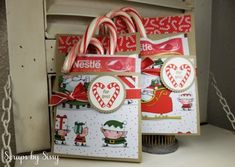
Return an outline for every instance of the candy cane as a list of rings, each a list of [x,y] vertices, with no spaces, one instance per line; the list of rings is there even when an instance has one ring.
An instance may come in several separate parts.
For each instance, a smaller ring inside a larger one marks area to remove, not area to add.
[[[91,45],[95,46],[96,53],[99,54],[103,55],[104,53],[104,49],[101,42],[96,38],[92,38],[90,42]]]
[[[138,12],[134,9],[130,7],[126,7],[119,9],[121,10],[128,13],[132,18],[135,24],[137,29],[141,36],[141,37],[146,38],[147,38],[146,31],[143,24],[142,19],[142,18]]]
[[[181,71],[182,70],[186,69],[186,74],[185,74],[183,79],[182,80],[179,85],[181,87],[183,87],[185,83],[188,79],[191,73],[191,69],[189,65],[185,64],[184,64],[180,66]]]
[[[117,43],[117,29],[115,25],[112,20],[107,17],[103,16],[102,16],[94,19],[87,28],[82,38],[80,46],[80,53],[81,53],[85,54],[89,43],[91,39],[94,34],[96,29],[102,24],[106,25],[109,30],[110,34],[110,42],[109,49],[108,49],[110,53],[108,53],[113,55],[115,51]]]
[[[175,87],[179,86],[178,85],[175,80],[173,76],[171,75],[170,70],[171,69],[176,70],[177,68],[177,66],[173,64],[170,64],[166,66],[166,71],[165,69],[167,76],[173,85]]]
[[[99,50],[101,54],[104,54],[103,47],[100,41],[99,41],[92,37],[95,32],[95,31],[101,24],[105,24],[110,31],[110,43],[108,51],[109,51],[109,54],[114,54],[117,42],[117,32],[115,24],[108,18],[104,16],[100,17],[98,17],[92,21],[90,25],[87,28],[81,40],[75,45],[72,48],[68,54],[64,62],[63,69],[62,67],[62,72],[66,72],[65,73],[69,72],[73,65],[75,60],[78,53],[83,54],[85,54],[87,50],[88,46],[90,42],[95,45],[98,50]]]
[[[105,85],[103,83],[99,82],[98,82],[94,84],[92,88],[92,90],[93,94],[98,102],[102,108],[106,105],[105,104],[101,97],[100,96],[97,90],[97,88],[99,88],[104,89],[105,87]]]
[[[119,10],[113,10],[111,11],[105,15],[111,19],[115,18],[116,17],[121,17],[126,24],[128,29],[129,34],[130,33],[134,33],[136,32],[134,23],[133,22],[131,18],[126,12]]]
[[[77,56],[81,41],[80,39],[71,49],[65,59],[64,62],[62,69],[62,72],[67,73],[69,72],[73,65],[75,61],[76,57]],[[104,54],[104,50],[102,44],[99,40],[95,38],[91,38],[90,44],[94,45],[98,54]]]
[[[107,104],[107,107],[110,108],[111,108],[113,104],[117,98],[120,92],[120,87],[117,83],[113,82],[109,84],[108,84],[107,88],[110,89],[115,88],[115,90],[112,96]]]

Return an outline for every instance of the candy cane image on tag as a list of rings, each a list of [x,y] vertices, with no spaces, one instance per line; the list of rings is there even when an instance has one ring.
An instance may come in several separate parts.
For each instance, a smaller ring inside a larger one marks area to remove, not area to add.
[[[173,64],[168,64],[170,65],[166,66],[166,71],[165,69],[166,73],[166,74],[174,87],[177,87],[178,85],[175,80],[170,71],[171,69],[176,70],[177,70],[177,66]]]
[[[121,107],[125,100],[126,96],[126,90],[121,80],[117,77],[115,76],[103,75],[96,78],[94,78],[91,82],[88,89],[88,99],[92,107],[94,107],[98,112],[107,113],[113,112],[117,110]]]
[[[104,89],[105,87],[105,85],[99,82],[97,84],[96,82],[92,88],[92,91],[96,99],[102,108],[105,107],[105,103],[104,102],[100,96],[97,90],[99,88]]]
[[[107,105],[107,107],[111,108],[111,106],[112,106],[114,102],[117,98],[120,92],[120,87],[117,83],[113,82],[114,83],[110,83],[107,87],[109,89],[115,88],[115,91],[112,96]]]
[[[164,64],[162,65],[160,74],[161,80],[165,87],[166,87],[172,91],[179,92],[185,91],[186,90],[190,87],[191,87],[194,82],[195,78],[195,68],[193,64],[196,61],[192,58],[194,57],[188,58],[181,57],[177,56],[174,56],[176,57],[171,57],[164,60]]]
[[[191,69],[189,65],[185,64],[184,64],[180,66],[181,71],[182,70],[186,69],[186,74],[185,74],[183,79],[182,80],[179,85],[181,87],[183,87],[186,82],[188,79],[191,73]]]

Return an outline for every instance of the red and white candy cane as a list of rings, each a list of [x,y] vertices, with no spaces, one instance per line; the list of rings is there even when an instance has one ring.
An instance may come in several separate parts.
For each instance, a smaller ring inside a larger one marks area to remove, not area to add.
[[[107,17],[105,16],[102,16],[95,18],[90,24],[87,28],[82,38],[80,46],[80,52],[78,53],[85,54],[89,43],[91,39],[98,27],[102,24],[104,24],[107,28],[109,30],[110,38],[109,53],[109,54],[113,55],[115,51],[117,43],[117,29],[113,21]]]
[[[117,42],[117,30],[115,25],[112,21],[112,20],[104,16],[102,16],[94,19],[87,28],[81,40],[75,45],[72,48],[68,54],[64,62],[63,69],[62,67],[62,72],[67,73],[69,72],[73,65],[78,54],[86,54],[87,49],[89,44],[91,43],[96,46],[96,48],[101,52],[99,53],[104,54],[103,46],[101,42],[98,40],[92,37],[94,34],[97,28],[102,24],[106,25],[110,32],[110,43],[108,51],[109,51],[109,54],[114,54]]]
[[[191,73],[191,69],[189,65],[185,64],[184,64],[180,66],[181,71],[182,70],[186,69],[186,75],[185,73],[184,77],[180,83],[179,86],[182,88],[188,79]]]
[[[95,97],[97,101],[103,109],[104,106],[105,108],[105,103],[104,102],[100,96],[97,90],[99,88],[104,89],[105,87],[105,85],[103,83],[99,82],[95,83],[92,87],[92,90],[93,94]]]
[[[112,19],[116,17],[119,17],[126,23],[128,30],[129,33],[134,33],[136,32],[134,23],[133,22],[131,18],[126,12],[119,10],[113,10],[109,12],[105,15],[109,18]],[[104,26],[105,27],[100,27],[103,28],[105,32],[103,33],[106,34],[106,27]]]
[[[165,70],[166,72],[166,74],[170,81],[174,87],[177,87],[178,85],[171,73],[170,71],[171,69],[176,70],[177,70],[177,66],[173,64],[168,64],[170,65],[167,65]]]
[[[115,90],[112,96],[107,104],[107,107],[110,108],[111,108],[113,104],[117,98],[120,92],[120,87],[117,83],[113,82],[109,84],[108,84],[107,88],[110,89],[115,88]]]
[[[69,72],[73,65],[75,61],[76,57],[78,54],[79,49],[81,41],[80,39],[71,49],[65,59],[64,62],[62,69],[62,72],[67,73]],[[99,40],[95,38],[91,38],[90,44],[94,46],[95,46],[95,47],[97,54],[99,54],[103,55],[104,53],[104,49],[102,44]]]
[[[138,11],[130,7],[126,7],[119,9],[127,13],[132,17],[133,21],[135,24],[137,30],[140,34],[141,37],[146,38],[147,38],[147,36],[146,31],[142,22],[142,18],[138,12]]]

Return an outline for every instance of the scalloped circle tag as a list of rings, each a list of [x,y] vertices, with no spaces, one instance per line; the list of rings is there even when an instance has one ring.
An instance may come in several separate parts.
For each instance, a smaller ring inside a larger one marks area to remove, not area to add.
[[[89,93],[88,98],[91,105],[98,111],[104,113],[108,113],[113,112],[117,110],[123,105],[125,98],[126,94],[125,93],[125,89],[123,83],[117,77],[113,76],[109,76],[105,75],[106,76],[99,76],[94,79],[89,86],[88,91]]]
[[[186,58],[180,57],[175,57],[171,58],[168,58],[164,63],[161,69],[161,79],[165,87],[175,92],[181,92],[187,90],[193,83],[195,79],[195,70],[194,66],[190,60]]]

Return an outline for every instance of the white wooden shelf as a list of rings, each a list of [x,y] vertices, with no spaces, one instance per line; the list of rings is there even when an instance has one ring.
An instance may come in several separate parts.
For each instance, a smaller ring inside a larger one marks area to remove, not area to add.
[[[171,8],[179,9],[192,10],[193,6],[194,6],[193,1],[189,0],[184,1],[182,0],[157,0],[159,1],[153,0],[126,0],[128,1],[142,3],[152,5],[158,6],[162,6],[166,7]]]
[[[93,18],[85,17],[80,17],[62,16],[56,16],[54,17],[49,17],[47,18],[47,22],[46,37],[51,39],[55,39],[56,35],[59,34],[83,34],[87,26],[90,22],[92,19]]]
[[[94,8],[94,6],[88,7],[84,7],[70,4],[65,5],[61,4],[53,4],[55,5],[51,5],[47,11],[47,15],[57,15],[74,16],[92,17],[96,17],[102,15],[105,11],[104,9],[100,8]]]
[[[138,10],[144,13],[144,16],[148,17],[152,16],[156,16],[156,12],[164,12],[165,15],[168,10],[171,13],[176,11],[180,9],[191,10],[193,6],[193,3],[189,0],[185,2],[181,0],[160,0],[156,1],[152,0],[142,1],[144,0],[125,0],[127,1],[121,0],[122,1],[114,0],[99,0],[101,1],[93,0],[88,0],[90,1],[84,0],[45,0],[46,11],[46,15],[62,15],[77,16],[96,17],[108,12],[111,9],[118,9],[124,6],[131,6]]]
[[[143,167],[150,167],[154,166],[163,167],[184,167],[188,166],[193,167],[211,167],[232,166],[234,165],[235,145],[235,134],[230,131],[225,130],[211,125],[205,125],[201,127],[201,136],[195,136],[187,137],[189,136],[178,137],[180,145],[179,149],[175,152],[170,154],[162,155],[156,155],[145,153],[143,153],[142,163],[126,163],[118,162],[102,161],[90,160],[72,159],[60,158],[59,162],[58,167],[75,167],[79,166],[94,167],[100,166],[105,167],[120,167],[118,166],[127,167],[136,167],[134,166]],[[42,167],[46,166],[49,167],[54,167],[55,161],[51,161],[39,160],[38,167]],[[15,167],[30,167],[34,166],[34,161],[29,160],[25,160],[21,166],[17,160]]]

